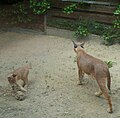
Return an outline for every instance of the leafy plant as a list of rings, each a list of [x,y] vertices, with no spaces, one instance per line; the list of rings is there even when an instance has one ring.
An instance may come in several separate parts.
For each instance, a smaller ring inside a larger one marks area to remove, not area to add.
[[[79,26],[75,32],[74,31],[74,36],[77,37],[84,37],[88,35],[89,33],[87,28],[83,26]]]
[[[112,28],[107,29],[103,35],[104,44],[107,45],[111,45],[115,43],[119,43],[120,41],[120,31],[116,29],[115,30],[112,26]]]
[[[117,8],[114,12],[114,14],[116,17],[116,19],[112,22],[114,23],[114,27],[112,27],[105,31],[104,35],[103,33],[103,38],[105,45],[111,45],[115,43],[120,43],[120,29],[119,31],[120,27],[120,3]]]
[[[114,28],[120,28],[120,3],[117,8],[114,12],[114,14],[116,17],[116,19],[114,21]]]
[[[5,9],[1,9],[0,12],[0,17],[4,17],[8,15],[8,13]]]
[[[16,9],[12,12],[15,14],[21,14],[25,15],[28,14],[26,10],[26,8],[23,2],[20,2],[12,6]]]
[[[105,33],[103,36],[104,44],[107,45],[111,45],[115,43],[115,42],[112,38],[112,37],[109,32]]]
[[[14,9],[12,12],[15,16],[16,14],[16,18],[12,20],[15,21],[12,23],[24,23],[32,21],[31,20],[28,16],[27,8],[23,2],[19,2],[19,3],[13,5]]]
[[[77,4],[74,4],[74,3],[64,8],[63,11],[64,13],[69,14],[73,13],[76,8],[77,8]]]
[[[103,37],[103,41],[105,45],[111,45],[115,43],[120,43],[120,30],[118,28],[114,28],[113,26],[101,23],[96,22],[92,20],[77,20],[61,19],[56,18],[54,19],[48,20],[47,23],[48,26],[60,28],[74,31],[74,36],[78,37],[79,35],[80,37],[83,36],[83,37],[88,35],[90,33],[99,35]],[[85,32],[84,30],[85,28]]]
[[[113,64],[117,62],[109,61],[103,61],[108,65],[108,69],[109,68],[113,67]]]
[[[120,19],[118,17],[117,19],[113,21],[114,25],[114,28],[120,28]]]
[[[39,2],[35,0],[30,0],[30,8],[32,8],[34,13],[37,14],[41,14],[45,13],[49,8],[50,10],[50,3],[46,0],[42,0],[44,1]]]

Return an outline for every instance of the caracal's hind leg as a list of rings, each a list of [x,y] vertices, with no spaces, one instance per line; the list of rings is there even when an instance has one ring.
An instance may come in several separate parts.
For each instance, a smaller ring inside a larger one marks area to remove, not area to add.
[[[97,81],[100,88],[104,96],[108,103],[109,107],[109,108],[106,110],[110,113],[114,112],[112,110],[112,106],[111,97],[109,95],[108,89],[106,88],[106,84],[105,79],[101,79],[103,78],[97,80]],[[101,80],[102,80],[102,81],[101,82]]]

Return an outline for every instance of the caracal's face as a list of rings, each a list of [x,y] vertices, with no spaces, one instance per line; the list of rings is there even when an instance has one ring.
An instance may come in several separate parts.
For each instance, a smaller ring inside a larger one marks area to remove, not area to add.
[[[77,53],[79,50],[84,48],[84,46],[85,42],[79,43],[81,42],[74,43],[76,42],[72,41],[74,46],[74,51]]]
[[[10,74],[7,78],[10,84],[13,85],[14,85],[14,84],[16,81],[15,77],[16,79],[16,75]]]

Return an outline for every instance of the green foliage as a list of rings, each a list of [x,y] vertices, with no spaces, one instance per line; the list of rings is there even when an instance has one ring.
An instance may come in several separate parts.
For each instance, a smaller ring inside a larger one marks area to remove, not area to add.
[[[64,8],[63,11],[64,13],[69,14],[73,13],[76,8],[77,8],[77,4],[74,4],[74,3]]]
[[[112,39],[112,35],[111,37],[109,33],[107,33],[103,35],[104,44],[107,45],[111,45],[115,43],[116,42]]]
[[[71,30],[73,31],[74,30],[77,28],[76,23],[71,20],[59,19],[53,18],[55,19],[51,19],[47,21],[47,25],[53,27],[64,29]]]
[[[54,27],[61,28],[69,30],[76,31],[80,25],[80,27],[82,27],[86,28],[89,33],[91,33],[99,35],[104,35],[102,34],[110,28],[112,27],[110,26],[105,24],[94,22],[96,21],[86,20],[77,20],[73,21],[75,20],[71,20],[65,19],[67,20],[61,19],[56,19],[52,20],[53,19],[47,21],[47,25],[50,26]]]
[[[1,9],[3,10],[0,10],[0,17],[4,17],[8,15],[7,11],[5,9]]]
[[[117,8],[114,12],[114,14],[116,17],[116,19],[114,21],[114,27],[106,25],[99,23],[89,20],[81,20],[78,24],[78,21],[76,24],[76,21],[72,24],[70,26],[69,25],[67,26],[67,24],[69,23],[66,23],[64,27],[65,27],[66,25],[68,29],[69,26],[70,28],[70,29],[75,30],[74,32],[74,36],[77,37],[84,37],[88,35],[89,33],[98,34],[96,35],[101,35],[103,38],[104,44],[107,45],[111,45],[115,43],[120,43],[120,31],[116,30],[119,29],[120,29],[120,3]],[[78,4],[74,4],[74,3],[64,8],[63,11],[64,13],[69,14],[73,13],[76,8],[80,6],[81,8],[84,4],[82,2]]]
[[[116,17],[117,18],[113,21],[114,23],[114,28],[120,28],[120,3],[117,8],[114,12],[114,14]]]
[[[120,3],[117,8],[114,12],[114,15],[120,15]]]
[[[20,2],[12,6],[15,7],[15,10],[12,12],[17,15],[17,14],[21,14],[26,15],[28,14],[26,10],[26,8],[24,4],[25,3]]]
[[[73,3],[63,8],[63,12],[67,14],[68,15],[74,12],[76,8],[77,9],[79,7],[84,8],[87,4],[82,1],[81,1],[77,3]]]
[[[109,61],[103,61],[108,65],[108,69],[109,68],[113,67],[113,63],[114,64],[117,62]]]
[[[120,19],[118,18],[112,22],[114,22],[114,28],[120,28]]]
[[[83,26],[79,26],[77,29],[76,31],[75,29],[74,36],[77,37],[84,37],[88,36],[89,33],[87,28]]]
[[[103,37],[103,41],[105,45],[111,45],[115,43],[120,43],[120,30],[115,28],[112,26],[104,24],[89,20],[71,20],[65,19],[67,20],[59,19],[56,18],[56,19],[47,21],[47,25],[50,26],[54,27],[61,28],[74,31],[74,36],[78,37],[82,37],[86,36],[91,33],[91,34],[95,34],[99,35]]]
[[[49,8],[50,10],[50,3],[46,0],[41,1],[41,2],[34,0],[30,0],[30,8],[32,8],[33,12],[36,14],[44,14]]]
[[[24,23],[32,21],[31,20],[28,16],[27,8],[23,2],[19,2],[19,3],[13,5],[14,9],[12,12],[15,16],[16,14],[16,18],[14,19],[13,20],[13,24],[16,23]]]
[[[100,23],[96,22],[92,20],[82,20],[78,21],[78,26],[82,26],[87,28],[89,33],[97,34],[98,35],[102,35],[109,27],[110,26]]]
[[[103,40],[105,45],[111,45],[115,43],[120,43],[120,31],[118,29],[114,29],[113,27],[108,29],[104,32],[103,36]]]
[[[120,6],[119,4],[117,8],[114,12],[115,17],[116,15],[116,19],[112,22],[114,23],[114,27],[112,27],[107,30],[103,33],[103,38],[105,46],[106,45],[111,45],[115,43],[120,43],[120,29],[119,31],[120,27]]]
[[[31,8],[33,12],[34,13],[39,15],[40,14],[41,14],[45,13],[50,7],[50,3],[46,1],[48,0],[44,0],[40,2],[38,2],[35,0],[30,0],[30,4],[29,5],[31,6],[27,6],[23,3],[25,2],[20,2],[12,6],[14,7],[13,14],[16,15],[16,18],[13,18],[13,24],[18,23],[25,23],[33,21],[32,20],[32,18],[30,16]]]

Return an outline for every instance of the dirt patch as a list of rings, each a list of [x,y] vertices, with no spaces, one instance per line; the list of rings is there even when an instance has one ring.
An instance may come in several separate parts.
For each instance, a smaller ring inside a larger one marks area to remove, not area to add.
[[[92,80],[87,76],[84,77],[84,86],[77,86],[78,77],[77,76],[77,67],[74,61],[75,57],[75,54],[73,50],[73,46],[70,39],[53,36],[48,36],[31,33],[26,34],[21,32],[20,33],[10,32],[0,32],[0,118],[28,118],[26,117],[33,118],[65,118],[120,118],[120,107],[119,103],[120,99],[120,72],[119,74],[120,66],[120,46],[118,44],[108,47],[100,44],[100,37],[93,35],[88,38],[93,40],[88,40],[85,45],[85,50],[90,54],[99,58],[103,60],[111,60],[117,63],[110,70],[112,78],[112,97],[114,113],[112,114],[107,113],[106,110],[108,106],[106,102],[103,97],[98,98],[94,96],[94,94],[98,88],[96,82]],[[13,70],[13,69],[25,64],[26,61],[31,62],[33,68],[30,72],[29,77],[29,85],[27,98],[23,101],[17,101],[12,94],[10,87],[7,80],[7,74]]]

